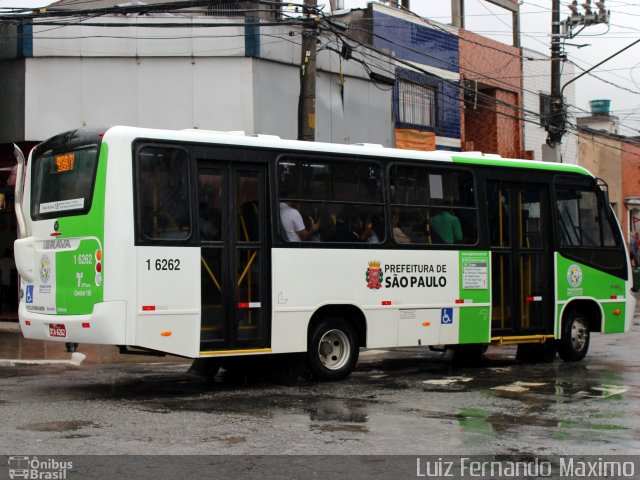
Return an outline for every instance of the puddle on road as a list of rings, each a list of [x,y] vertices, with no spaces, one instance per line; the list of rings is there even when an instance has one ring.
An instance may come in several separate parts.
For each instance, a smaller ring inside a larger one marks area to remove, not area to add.
[[[588,390],[583,392],[579,392],[575,395],[579,396],[583,396],[586,398],[607,398],[620,395],[628,391],[629,387],[625,386],[609,385],[600,385],[602,386],[592,387]]]
[[[226,443],[230,446],[238,445],[239,444],[246,443],[246,437],[242,436],[234,436],[226,438]]]
[[[541,427],[547,429],[556,436],[568,435],[570,430],[576,430],[576,434],[586,431],[616,431],[629,430],[626,426],[609,423],[577,422],[566,421],[550,418],[545,418],[534,412],[527,414],[516,415],[494,412],[478,409],[462,409],[458,415],[435,415],[431,418],[448,418],[456,420],[462,429],[467,432],[490,436],[494,436],[498,432],[512,431],[526,427]],[[610,420],[618,417],[612,414]]]
[[[460,412],[457,419],[463,430],[483,435],[493,436],[495,433],[491,422],[487,421],[487,418],[491,416],[491,412],[485,410],[472,408],[460,410]]]
[[[527,382],[517,381],[510,384],[496,386],[491,388],[493,390],[503,391],[515,393],[522,393],[527,391],[535,387],[542,387],[548,384],[541,382]]]
[[[68,439],[80,439],[89,438],[92,436],[88,434],[70,434],[68,435],[64,435],[63,438]]]
[[[466,383],[471,381],[474,379],[471,377],[447,377],[443,378],[431,379],[423,381],[425,388],[440,387],[452,387],[462,383]]]
[[[370,405],[366,402],[356,401],[349,401],[341,399],[329,399],[322,400],[315,405],[307,407],[306,411],[309,415],[312,421],[335,421],[349,423],[366,423],[368,419],[366,408]]]
[[[30,424],[18,427],[17,428],[21,430],[37,431],[42,432],[58,432],[75,431],[87,427],[94,427],[99,428],[100,426],[92,421],[76,420],[69,420],[67,421],[58,421],[39,423]]]
[[[327,424],[315,425],[315,424],[310,426],[310,429],[314,431],[327,432],[346,432],[365,433],[369,432],[369,428],[363,425],[343,424]]]

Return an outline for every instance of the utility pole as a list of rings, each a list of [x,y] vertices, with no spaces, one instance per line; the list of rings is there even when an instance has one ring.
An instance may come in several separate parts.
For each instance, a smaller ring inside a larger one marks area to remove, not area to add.
[[[574,0],[568,6],[571,13],[564,21],[560,21],[560,0],[552,0],[551,56],[551,85],[550,112],[540,112],[548,114],[548,118],[542,118],[548,133],[547,142],[550,148],[555,148],[566,132],[567,110],[563,95],[564,87],[561,86],[561,63],[566,57],[562,48],[562,41],[573,38],[588,26],[604,23],[609,23],[609,13],[605,7],[605,0],[596,1],[594,5],[599,11],[592,10],[592,0],[585,0],[582,6],[585,13],[581,15],[578,10],[578,1]],[[578,31],[574,33],[576,27],[581,27]]]
[[[551,50],[551,92],[550,117],[547,126],[548,136],[547,143],[551,148],[555,147],[557,143],[560,143],[565,132],[565,120],[564,103],[563,98],[560,94],[561,88],[561,62],[563,58],[561,50],[560,21],[560,0],[552,0]]]
[[[317,5],[317,0],[305,0],[304,5],[304,14],[306,18],[306,26],[302,32],[301,60],[300,75],[300,92],[298,110],[298,140],[315,141],[315,109],[316,87],[316,66],[317,44],[315,24],[315,20],[311,18],[312,13],[315,14]]]

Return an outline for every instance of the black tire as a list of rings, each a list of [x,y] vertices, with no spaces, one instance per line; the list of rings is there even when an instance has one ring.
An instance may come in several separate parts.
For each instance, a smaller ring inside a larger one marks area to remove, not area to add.
[[[558,354],[563,360],[570,362],[583,360],[588,351],[590,340],[590,331],[587,319],[581,312],[575,310],[568,313],[563,320],[562,333],[561,339],[557,340]]]
[[[557,343],[553,340],[549,340],[542,344],[519,344],[517,348],[516,361],[523,363],[550,363],[554,361],[557,353]]]
[[[308,339],[307,356],[307,365],[313,377],[318,380],[329,381],[339,380],[348,377],[358,361],[359,351],[357,335],[353,327],[347,322],[340,318],[333,317],[321,320],[312,330]]]
[[[220,368],[220,360],[215,358],[195,358],[186,375],[206,381],[213,381],[215,378]]]

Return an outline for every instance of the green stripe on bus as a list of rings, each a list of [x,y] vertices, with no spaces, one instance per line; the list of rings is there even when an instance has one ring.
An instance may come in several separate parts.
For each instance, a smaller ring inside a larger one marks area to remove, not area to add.
[[[464,301],[466,305],[477,303],[489,304],[491,300],[490,292],[491,270],[490,253],[486,251],[459,251],[459,285],[460,299]],[[459,308],[459,343],[489,343],[491,334],[490,329],[490,308],[486,306],[476,307],[465,306]]]
[[[81,243],[76,250],[56,252],[56,306],[59,314],[72,315],[88,314],[92,313],[95,304],[103,301],[103,282],[96,282],[97,249],[104,248],[105,194],[108,147],[104,142],[100,151],[92,202],[90,210],[84,215],[66,216],[58,218],[59,230],[62,234],[59,238],[82,238]],[[101,257],[101,271],[99,275],[104,276],[104,257]],[[87,238],[89,235],[97,238]]]
[[[530,169],[539,170],[554,171],[566,173],[576,173],[590,176],[590,173],[582,167],[574,165],[551,163],[533,163],[528,161],[522,160],[482,158],[475,158],[452,156],[453,162],[458,163],[474,165],[504,167]]]
[[[559,302],[570,302],[574,299],[593,299],[601,306],[604,315],[603,322],[603,333],[623,333],[625,325],[625,312],[626,284],[624,280],[576,261],[565,258],[560,253],[556,253],[557,277],[556,283],[557,287],[556,297]],[[559,334],[561,318],[559,318],[556,327],[556,335]]]

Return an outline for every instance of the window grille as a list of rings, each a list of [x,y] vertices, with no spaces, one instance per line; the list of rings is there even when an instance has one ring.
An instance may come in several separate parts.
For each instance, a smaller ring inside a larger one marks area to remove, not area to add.
[[[436,111],[436,92],[434,88],[405,81],[398,81],[399,95],[399,122],[428,127],[435,127]]]

